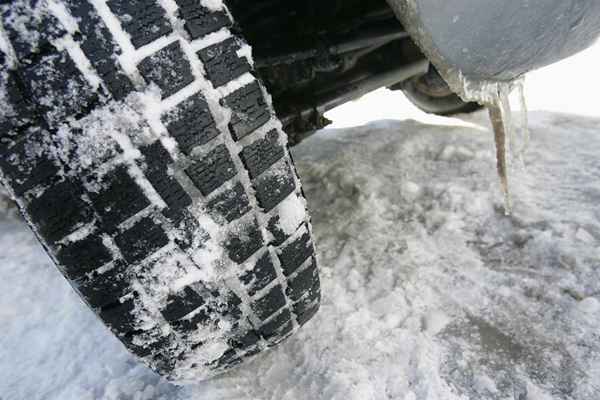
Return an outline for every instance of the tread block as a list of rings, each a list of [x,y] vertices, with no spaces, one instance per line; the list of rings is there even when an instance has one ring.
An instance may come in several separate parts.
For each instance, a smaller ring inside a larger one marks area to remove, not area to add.
[[[144,169],[147,178],[165,202],[168,207],[162,211],[163,215],[170,220],[173,224],[178,225],[185,217],[185,209],[192,204],[192,200],[179,183],[170,173],[168,169],[170,164],[174,164],[174,161],[169,153],[162,145],[159,139],[153,143],[140,148],[140,150],[144,157],[145,164],[138,161],[138,165]]]
[[[251,307],[255,314],[262,320],[266,320],[267,318],[286,305],[286,300],[280,285],[277,285],[270,290],[266,295],[252,303]]]
[[[254,348],[258,343],[260,339],[258,332],[250,330],[244,334],[229,340],[229,345],[233,348],[238,350],[243,351]]]
[[[215,363],[216,368],[220,368],[225,367],[229,368],[236,365],[240,364],[242,361],[232,348],[231,350],[226,351]]]
[[[164,169],[167,165],[174,163],[174,161],[167,150],[161,144],[160,140],[157,140],[151,144],[141,147],[140,150],[143,155],[147,165],[148,169],[152,171]]]
[[[192,204],[192,199],[183,188],[176,179],[169,174],[168,170],[165,165],[164,169],[156,168],[149,168],[146,172],[146,177],[150,182],[156,191],[165,202],[169,209],[169,214],[179,214],[189,206]]]
[[[241,40],[232,37],[222,42],[213,45],[196,52],[202,61],[208,78],[214,87],[218,87],[250,71],[251,67],[246,57],[237,56],[242,44]]]
[[[179,7],[179,15],[185,22],[184,27],[190,36],[192,40],[196,39],[207,34],[218,30],[224,27],[228,27],[232,25],[232,22],[228,16],[224,11],[213,11],[201,5],[199,1],[195,0],[176,0],[176,2]]]
[[[28,85],[32,97],[36,99],[37,104],[49,126],[56,127],[67,118],[81,116],[97,102],[97,96],[69,56],[65,50],[59,53],[45,56],[37,63],[22,70],[24,82]]]
[[[240,156],[252,179],[256,178],[284,156],[284,148],[279,143],[279,133],[275,130],[270,130],[264,139],[260,139],[245,147],[240,154]]]
[[[282,312],[270,321],[261,326],[260,329],[261,335],[267,340],[268,340],[275,336],[282,336],[289,332],[293,329],[293,325],[291,319],[291,314],[288,309],[284,309]]]
[[[296,317],[298,324],[302,325],[312,318],[316,314],[320,307],[320,303],[321,295],[319,285],[315,284],[311,289],[308,296],[296,303],[293,307],[293,311]]]
[[[210,324],[211,319],[207,311],[203,309],[204,310],[198,310],[193,316],[189,317],[184,317],[171,323],[174,329],[181,334],[184,334],[192,332],[198,329],[198,326],[206,326]]]
[[[72,233],[78,228],[91,221],[93,217],[90,207],[81,199],[82,191],[78,186],[67,181],[63,181],[49,187],[38,197],[32,200],[28,206],[27,210],[31,219],[37,226],[39,232],[47,241],[54,242],[59,240]]]
[[[126,300],[106,307],[100,312],[100,316],[104,321],[114,332],[123,334],[134,330],[136,323],[133,313],[135,309],[135,303],[133,299],[128,299]]]
[[[271,282],[277,278],[276,272],[268,251],[257,261],[254,269],[245,272],[240,278],[246,288],[248,295],[253,296],[259,291],[267,286]]]
[[[114,69],[102,75],[101,76],[108,89],[113,96],[117,100],[121,100],[134,91],[134,86],[126,75],[122,72],[116,69]]]
[[[273,237],[271,244],[275,246],[279,246],[286,241],[289,236],[281,229],[280,224],[280,216],[277,214],[270,218],[268,222],[267,229]]]
[[[32,64],[40,54],[44,54],[48,49],[53,48],[50,42],[66,34],[66,32],[56,18],[49,14],[47,8],[38,0],[25,0],[17,2],[2,1],[1,4],[6,5],[0,9],[4,26],[19,61],[24,64]]]
[[[95,8],[89,1],[71,0],[64,1],[70,12],[78,21],[78,28],[82,36],[80,43],[81,48],[91,63],[99,72],[108,69],[114,68],[114,63],[112,59],[114,55],[120,55],[121,51],[117,44],[113,40],[112,35],[105,25],[102,19],[98,14]]]
[[[20,86],[18,82],[20,79],[15,71],[0,71],[0,89],[4,94],[4,100],[7,104],[3,108],[3,113],[0,122],[0,138],[4,137],[15,136],[17,130],[35,122],[32,116],[34,113],[33,107],[24,92],[24,88]],[[5,64],[4,55],[0,52],[0,66]]]
[[[261,248],[263,244],[262,234],[256,221],[252,223],[242,226],[237,230],[231,233],[228,239],[225,241],[224,245],[230,259],[239,264],[245,261],[253,254]]]
[[[280,166],[272,168],[257,179],[253,181],[253,185],[256,191],[256,195],[259,205],[267,212],[273,209],[282,201],[295,191],[296,185],[292,171],[287,162]]]
[[[115,56],[121,53],[120,49],[114,41],[110,32],[107,28],[94,7],[88,1],[74,0],[68,0],[67,5],[73,16],[78,19],[79,30],[83,36],[80,45],[82,50],[90,62],[104,82],[115,99],[121,100],[134,90],[132,83],[120,68],[115,60]]]
[[[316,262],[313,257],[309,266],[303,270],[297,275],[292,279],[288,281],[288,286],[286,292],[287,296],[294,301],[298,300],[317,283],[318,285],[319,281],[318,271],[316,267]]]
[[[269,121],[271,117],[270,111],[259,84],[255,81],[230,94],[221,101],[224,106],[231,108],[232,114],[230,124],[230,128],[233,138],[238,141]]]
[[[99,183],[102,188],[98,193],[90,193],[90,197],[93,205],[102,220],[103,226],[110,231],[117,227],[118,225],[150,205],[150,202],[132,177],[129,175],[125,166],[119,166],[115,170],[104,176]]]
[[[189,155],[194,148],[207,143],[220,134],[217,128],[207,103],[201,94],[195,94],[177,106],[174,110],[163,117],[163,123],[165,123],[170,134],[174,137],[183,153]]]
[[[228,222],[231,222],[238,219],[251,210],[251,208],[248,197],[241,183],[238,182],[234,187],[220,194],[209,202],[207,206],[210,213],[223,218]]]
[[[293,307],[293,311],[297,316],[301,316],[305,314],[311,310],[315,305],[319,305],[321,298],[320,283],[317,275],[317,280],[313,284],[311,288],[307,291],[308,295],[307,295],[300,300],[295,303]]]
[[[12,164],[8,164],[7,160],[0,160],[0,165],[6,174],[6,179],[10,184],[14,191],[16,196],[20,196],[29,190],[42,185],[51,185],[59,179],[57,175],[59,171],[58,167],[51,161],[47,159],[39,159],[34,161],[29,165],[17,166]]]
[[[185,170],[186,173],[195,185],[205,197],[236,175],[236,170],[228,150],[225,145],[221,144],[216,147],[200,160],[193,164]]]
[[[309,258],[314,255],[314,248],[310,239],[310,235],[307,230],[303,235],[293,241],[280,250],[278,256],[285,276],[289,276]]]
[[[297,317],[296,319],[299,325],[303,325],[307,322],[318,312],[319,308],[320,308],[318,304],[310,308],[309,308],[305,310],[301,313],[296,313]]]
[[[0,147],[0,165],[8,182],[17,196],[21,196],[26,192],[38,186],[44,186],[53,184],[58,180],[59,168],[56,162],[46,153],[34,151],[36,144],[33,139],[36,135],[38,138],[51,136],[46,132],[37,130],[33,130],[27,134],[29,136],[3,151]]]
[[[175,41],[158,51],[154,54],[147,57],[138,64],[138,69],[147,83],[155,83],[161,90],[163,99],[172,95],[193,82],[194,78],[192,74],[190,65],[182,49],[179,41]]]
[[[131,37],[132,44],[137,48],[141,47],[154,41],[159,38],[172,32],[172,28],[165,15],[164,9],[160,6],[156,0],[109,0],[107,4],[111,11],[116,14],[120,21],[123,28]]]
[[[102,237],[96,234],[92,234],[83,239],[64,246],[57,252],[57,260],[63,265],[65,273],[70,279],[78,279],[110,262],[112,258],[110,251],[105,246],[102,240]]]
[[[172,360],[164,360],[160,352],[168,348],[170,338],[165,336],[153,337],[147,334],[143,331],[133,331],[119,337],[120,340],[125,344],[127,348],[139,357],[145,357],[154,353],[159,356],[157,360],[156,357],[153,361],[158,361],[162,371],[172,371]],[[143,340],[143,344],[140,344],[139,338]]]
[[[129,288],[129,284],[126,273],[128,264],[121,260],[115,262],[113,267],[108,270],[101,273],[97,271],[93,272],[89,278],[82,281],[78,287],[79,292],[83,295],[89,304],[93,307],[103,307],[116,302],[120,298],[127,294]]]
[[[185,287],[181,292],[174,295],[169,296],[166,307],[161,310],[161,313],[168,322],[171,322],[179,320],[205,304],[201,296],[196,291],[189,287]]]
[[[169,243],[169,239],[161,227],[153,221],[149,216],[141,220],[129,229],[116,236],[115,241],[123,256],[128,262],[133,264],[141,261]]]

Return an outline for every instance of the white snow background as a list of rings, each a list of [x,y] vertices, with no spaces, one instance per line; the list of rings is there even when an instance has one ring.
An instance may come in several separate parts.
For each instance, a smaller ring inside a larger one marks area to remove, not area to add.
[[[514,214],[505,217],[496,177],[493,138],[484,112],[460,119],[436,118],[418,112],[399,94],[380,91],[330,113],[337,125],[321,132],[293,150],[311,210],[321,270],[323,301],[321,312],[296,335],[277,348],[219,379],[182,388],[167,383],[135,360],[82,303],[50,261],[25,224],[15,217],[0,216],[0,399],[204,399],[359,399],[508,399],[531,400],[600,398],[600,107],[595,95],[600,88],[600,47],[595,47],[569,60],[536,73],[529,77],[528,94],[530,108],[562,112],[531,112],[532,145],[525,157],[527,168],[513,176]]]

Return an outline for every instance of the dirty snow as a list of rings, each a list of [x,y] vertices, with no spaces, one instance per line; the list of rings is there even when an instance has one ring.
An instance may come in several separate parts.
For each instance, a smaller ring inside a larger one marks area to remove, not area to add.
[[[29,229],[15,217],[0,217],[0,327],[0,398],[5,399],[407,399],[594,399],[600,397],[600,176],[600,119],[536,112],[531,115],[532,144],[524,159],[528,169],[516,172],[512,185],[514,195],[513,216],[505,217],[495,171],[494,143],[485,112],[460,122],[448,119],[443,127],[412,121],[383,121],[355,128],[322,131],[295,149],[294,155],[312,213],[322,278],[323,304],[318,315],[283,345],[219,379],[206,383],[182,387],[172,386],[135,360],[86,308],[51,263]]]

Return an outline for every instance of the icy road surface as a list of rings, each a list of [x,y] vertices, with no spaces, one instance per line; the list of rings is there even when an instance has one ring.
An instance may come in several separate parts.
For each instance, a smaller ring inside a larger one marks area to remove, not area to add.
[[[295,156],[313,215],[314,231],[317,239],[324,298],[320,313],[299,333],[282,346],[216,381],[185,387],[172,386],[138,363],[84,306],[50,262],[26,225],[13,218],[0,219],[0,399],[203,399],[357,399],[436,399],[600,399],[600,120],[556,114],[532,114],[532,144],[526,156],[528,170],[513,179],[514,215],[505,217],[496,177],[493,138],[488,127],[429,126],[414,122],[381,122],[358,128],[322,132],[295,149]],[[485,114],[477,114],[471,121],[485,125]]]

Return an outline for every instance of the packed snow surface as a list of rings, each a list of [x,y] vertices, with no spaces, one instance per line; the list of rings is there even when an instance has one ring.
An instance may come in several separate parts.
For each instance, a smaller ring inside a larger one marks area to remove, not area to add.
[[[558,114],[532,113],[530,124],[533,140],[525,158],[526,170],[516,172],[512,179],[513,215],[505,216],[496,176],[494,143],[485,112],[469,118],[473,127],[426,125],[412,121],[385,121],[350,129],[321,131],[293,151],[312,213],[321,271],[323,303],[318,315],[286,343],[221,378],[196,385],[179,387],[162,380],[136,360],[86,308],[52,264],[26,225],[15,217],[0,217],[0,327],[0,399],[278,399],[397,399],[408,400],[433,399],[600,399],[600,131],[600,120]]]

